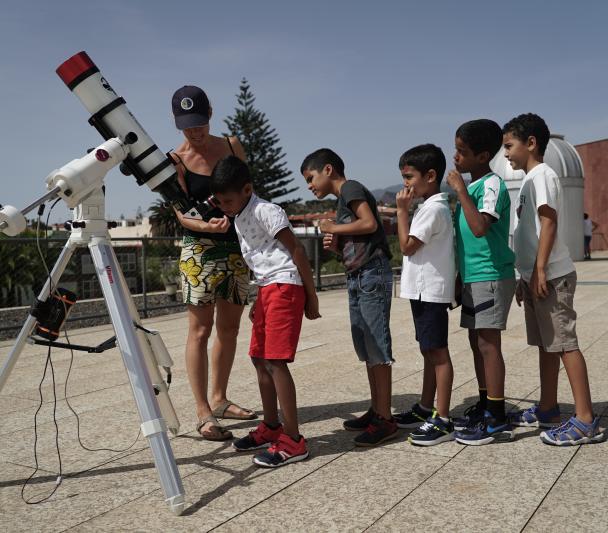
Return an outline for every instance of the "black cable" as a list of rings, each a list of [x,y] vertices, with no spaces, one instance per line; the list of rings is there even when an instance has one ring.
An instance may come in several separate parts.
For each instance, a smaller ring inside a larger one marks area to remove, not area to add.
[[[134,441],[126,448],[120,450],[109,448],[92,448],[85,445],[82,441],[80,435],[80,420],[78,415],[69,402],[67,392],[68,382],[72,367],[74,358],[74,350],[70,347],[71,356],[64,388],[64,396],[67,406],[74,415],[77,422],[77,438],[79,443],[82,448],[90,452],[103,451],[108,451],[114,453],[122,453],[127,451],[135,445],[139,439],[141,432],[141,427]],[[64,329],[64,334],[66,338],[66,342],[70,344],[67,330]]]

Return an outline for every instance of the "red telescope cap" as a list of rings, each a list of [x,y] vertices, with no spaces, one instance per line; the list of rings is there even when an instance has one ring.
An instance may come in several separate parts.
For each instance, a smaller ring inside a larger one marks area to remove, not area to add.
[[[81,81],[90,75],[100,70],[97,67],[90,58],[86,52],[81,51],[68,59],[57,68],[56,72],[62,80],[71,90]]]

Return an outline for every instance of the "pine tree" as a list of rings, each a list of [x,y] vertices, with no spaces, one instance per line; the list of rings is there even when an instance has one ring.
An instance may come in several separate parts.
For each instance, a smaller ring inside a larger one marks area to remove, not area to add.
[[[229,130],[230,135],[238,137],[243,146],[251,173],[256,194],[267,201],[274,201],[295,191],[298,187],[288,187],[295,179],[288,177],[293,173],[286,168],[285,155],[279,144],[279,137],[264,113],[254,107],[255,97],[251,91],[248,81],[243,77],[240,86],[240,92],[237,96],[238,104],[233,115],[228,117],[224,121]],[[278,203],[283,206],[299,201],[299,199],[282,200]]]

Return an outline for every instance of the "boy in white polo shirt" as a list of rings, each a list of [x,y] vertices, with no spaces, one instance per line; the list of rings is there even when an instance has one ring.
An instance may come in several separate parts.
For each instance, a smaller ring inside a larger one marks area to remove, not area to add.
[[[454,439],[454,425],[448,417],[453,379],[453,369],[448,347],[448,306],[454,300],[455,266],[453,226],[447,193],[440,193],[440,185],[446,166],[445,156],[439,147],[431,144],[424,144],[410,149],[400,157],[399,166],[406,187],[396,195],[399,241],[404,258],[401,279],[401,297],[410,299],[416,334],[424,361],[423,389],[420,402],[414,405],[410,411],[395,416],[400,427],[419,427],[410,434],[409,441],[413,444],[428,446]],[[410,228],[409,219],[409,208],[413,198],[421,198],[425,200],[415,213]],[[437,391],[437,410],[432,409],[435,397]]]
[[[512,422],[518,425],[548,427],[560,423],[560,415],[557,392],[560,357],[565,367],[573,394],[576,414],[565,423],[541,433],[542,442],[555,445],[574,445],[598,442],[605,438],[599,424],[599,417],[594,416],[585,360],[579,348],[576,330],[576,314],[573,303],[577,277],[574,265],[564,239],[565,231],[563,215],[563,190],[557,174],[543,161],[545,151],[550,139],[550,132],[544,120],[536,114],[528,113],[514,118],[503,127],[503,142],[507,159],[515,170],[524,170],[526,174],[521,186],[517,210],[517,224],[514,235],[516,266],[521,275],[516,291],[516,300],[519,306],[524,301],[525,318],[528,344],[539,348],[539,363],[541,387],[539,404],[514,414]]]
[[[256,369],[265,418],[255,430],[232,444],[237,451],[245,451],[269,448],[253,457],[253,462],[259,466],[272,468],[308,458],[307,441],[299,434],[295,386],[287,364],[293,362],[299,338],[303,313],[310,320],[320,317],[311,268],[303,247],[294,235],[284,210],[279,206],[261,199],[254,194],[248,166],[236,156],[228,156],[218,162],[211,175],[211,188],[223,213],[235,217],[234,224],[244,258],[255,277],[255,282],[259,287],[257,299],[250,313],[253,324],[249,354]],[[282,411],[283,425],[278,419],[277,398]]]

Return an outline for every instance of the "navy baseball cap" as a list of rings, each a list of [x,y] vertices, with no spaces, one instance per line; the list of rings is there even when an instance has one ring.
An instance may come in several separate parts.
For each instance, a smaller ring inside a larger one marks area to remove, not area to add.
[[[209,110],[210,104],[207,96],[203,90],[198,87],[188,85],[182,87],[175,92],[172,98],[172,108],[176,126],[180,131],[189,128],[204,126],[209,123]]]

